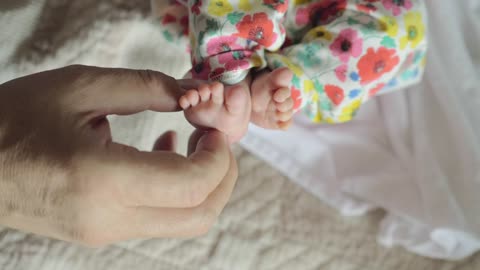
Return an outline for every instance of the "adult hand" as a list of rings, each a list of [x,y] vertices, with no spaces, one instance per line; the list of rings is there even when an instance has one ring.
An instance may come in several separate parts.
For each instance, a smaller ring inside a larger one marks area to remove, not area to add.
[[[237,178],[237,166],[224,135],[215,131],[204,133],[197,131],[191,136],[188,158],[174,153],[174,133],[167,133],[160,137],[153,152],[142,152],[132,147],[112,142],[107,115],[114,114],[126,115],[146,110],[161,111],[174,111],[179,109],[177,103],[182,91],[174,79],[158,72],[100,68],[81,66],[73,66],[23,77],[0,85],[0,224],[22,230],[91,246],[101,246],[118,241],[136,238],[171,237],[190,237],[206,233],[227,202]]]

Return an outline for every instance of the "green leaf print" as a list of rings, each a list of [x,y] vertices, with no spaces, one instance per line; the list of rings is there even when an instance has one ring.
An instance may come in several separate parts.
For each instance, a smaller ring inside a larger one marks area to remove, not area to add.
[[[328,97],[325,95],[320,101],[320,106],[323,111],[331,111],[332,109],[331,102],[330,102]]]
[[[200,33],[199,33],[197,42],[198,42],[198,47],[200,47],[199,45],[202,45],[204,40],[205,33],[204,31],[200,31]]]
[[[316,90],[318,94],[320,94],[324,93],[324,86],[316,80],[313,80],[315,89]]]
[[[237,24],[243,17],[246,14],[239,12],[234,12],[227,15],[227,20],[233,25]]]
[[[300,89],[301,85],[300,87],[300,78],[295,75],[294,75],[292,80],[292,84],[297,88]]]
[[[220,25],[217,20],[211,19],[207,19],[206,24],[207,31],[211,32],[209,31],[215,32],[219,30],[220,29]]]
[[[173,42],[174,40],[174,39],[171,33],[166,30],[164,30],[163,33],[164,38],[169,42]]]
[[[274,60],[272,64],[274,69],[276,69],[282,67],[282,65],[280,61],[276,60]]]
[[[388,36],[385,36],[381,42],[381,45],[387,48],[396,48],[396,44],[394,39]]]
[[[366,24],[361,27],[360,26],[360,30],[363,34],[367,35],[373,33],[375,31],[376,27],[375,23],[372,21],[367,24]]]
[[[360,24],[359,23],[359,21],[354,19],[355,18],[349,17],[347,21],[348,25]]]
[[[322,65],[321,64],[321,62],[320,58],[316,57],[307,51],[302,51],[297,54],[298,59],[302,62],[305,67],[310,68],[318,66]]]

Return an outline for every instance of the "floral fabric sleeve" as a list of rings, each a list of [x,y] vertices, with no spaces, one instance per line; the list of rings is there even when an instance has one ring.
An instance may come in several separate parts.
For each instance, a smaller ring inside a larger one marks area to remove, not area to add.
[[[225,83],[233,84],[242,80],[252,68],[262,68],[266,66],[266,62],[264,54],[265,50],[274,51],[279,49],[285,40],[285,31],[281,22],[288,7],[286,1],[268,0],[261,1],[253,0],[188,0],[189,14],[190,40],[192,47],[192,76],[197,79],[212,80],[219,80]]]
[[[241,81],[252,68],[268,68],[289,67],[295,75],[291,85],[296,110],[302,110],[315,122],[339,123],[351,120],[361,105],[373,96],[391,91],[418,82],[423,72],[426,50],[426,15],[423,0],[190,0],[187,5],[189,10],[189,33],[192,52],[192,76],[197,79],[216,80],[231,84]]]
[[[425,11],[422,0],[332,0],[292,0],[284,23],[287,36],[286,44],[281,51],[267,54],[266,58],[269,66],[273,68],[284,66],[289,67],[295,74],[292,84],[292,94],[296,101],[296,109],[302,109],[314,122],[340,123],[351,120],[361,105],[372,96],[405,87],[418,81],[421,77],[425,63],[426,43],[425,31],[426,25]]]

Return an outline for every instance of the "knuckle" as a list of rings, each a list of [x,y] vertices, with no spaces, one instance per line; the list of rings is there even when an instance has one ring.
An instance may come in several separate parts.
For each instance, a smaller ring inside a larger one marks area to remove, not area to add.
[[[97,234],[87,234],[81,243],[86,246],[90,247],[91,248],[101,248],[107,245],[108,243],[102,237]]]
[[[208,196],[209,194],[208,190],[205,183],[201,183],[204,181],[198,181],[198,179],[195,179],[193,183],[189,184],[187,184],[185,190],[186,190],[185,195],[187,207],[194,207],[198,206],[204,202]]]
[[[70,232],[70,236],[74,241],[86,246],[94,248],[100,248],[105,246],[109,244],[112,236],[109,232],[107,232],[96,222],[97,218],[93,215],[87,213],[87,214],[82,216],[80,221],[76,224]]]
[[[173,82],[175,82],[175,81],[172,77],[165,75],[161,73],[150,70],[146,69],[148,70],[139,70],[136,72],[141,82],[151,89],[156,89],[165,85],[169,85]]]
[[[154,94],[158,92],[158,90],[165,89],[174,89],[177,87],[179,87],[177,81],[172,77],[159,72],[154,71],[146,69],[148,70],[138,70],[136,73],[142,84],[143,84]]]
[[[156,82],[155,77],[152,70],[138,70],[137,73],[138,76],[144,84],[149,86],[153,84],[154,87]]]
[[[196,166],[191,166],[189,172],[190,170],[190,176],[191,177],[187,178],[192,180],[185,182],[185,197],[188,207],[195,207],[201,205],[208,197],[212,190],[211,186],[213,182],[209,173],[203,170]]]
[[[207,208],[202,208],[202,209],[198,211],[197,218],[197,219],[194,224],[195,228],[191,231],[194,237],[203,236],[209,233],[209,232],[214,225],[217,218],[217,214],[214,210]]]
[[[101,234],[92,229],[88,229],[92,227],[82,225],[79,225],[75,226],[71,229],[65,229],[64,227],[64,231],[67,235],[68,239],[72,240],[71,241],[79,243],[85,246],[96,248],[99,247],[106,245],[106,241],[103,238]]]

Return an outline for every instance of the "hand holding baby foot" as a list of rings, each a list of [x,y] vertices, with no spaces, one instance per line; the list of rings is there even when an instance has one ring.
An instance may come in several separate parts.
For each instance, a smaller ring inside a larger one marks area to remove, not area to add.
[[[233,86],[224,87],[224,85],[218,82],[208,83],[202,83],[192,80],[180,80],[180,84],[183,84],[185,89],[190,89],[180,98],[179,103],[184,110],[185,116],[190,123],[196,127],[201,128],[214,128],[228,135],[229,140],[231,143],[239,141],[243,137],[247,130],[250,118],[251,106],[248,83],[245,81]]]
[[[269,129],[287,129],[290,125],[292,121],[294,101],[291,96],[291,92],[289,86],[293,76],[292,72],[286,68],[282,68],[271,71],[263,71],[258,74],[253,81],[251,93],[252,97],[252,110],[251,121],[258,126]]]

